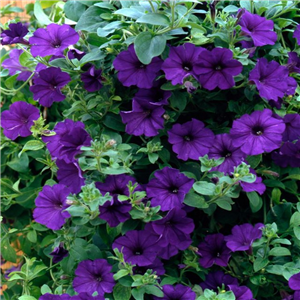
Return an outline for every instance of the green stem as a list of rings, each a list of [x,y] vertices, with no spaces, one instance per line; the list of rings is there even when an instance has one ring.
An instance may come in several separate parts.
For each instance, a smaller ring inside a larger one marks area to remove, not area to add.
[[[153,13],[155,13],[155,8],[151,0],[148,0],[149,3],[151,7]]]

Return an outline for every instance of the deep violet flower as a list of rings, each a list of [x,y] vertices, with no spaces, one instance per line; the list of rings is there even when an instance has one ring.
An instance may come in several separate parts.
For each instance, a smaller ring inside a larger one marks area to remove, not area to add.
[[[209,129],[204,127],[204,123],[196,119],[192,119],[192,120],[183,124],[177,124],[173,125],[172,129],[168,131],[169,139],[168,138],[169,143],[173,145],[172,150],[176,153],[178,158],[185,161],[189,159],[198,160],[202,156],[208,153],[210,148],[214,142],[214,136],[213,132]]]
[[[144,275],[147,271],[147,270],[151,269],[152,271],[156,273],[156,275],[160,276],[165,274],[164,264],[163,264],[159,258],[156,258],[152,264],[145,266],[137,266],[133,267],[133,273],[136,274]]]
[[[176,247],[181,250],[188,248],[192,241],[190,237],[190,233],[192,233],[194,229],[194,223],[192,219],[186,217],[186,212],[180,208],[176,207],[169,211],[165,217],[159,220],[151,222],[146,225],[145,230],[149,231],[149,229],[161,237],[160,242],[160,246],[163,247],[170,244]]]
[[[177,284],[176,286],[168,285],[168,284],[163,286],[163,291],[164,295],[162,298],[160,297],[153,296],[153,300],[195,300],[196,298],[196,294],[189,286],[185,286],[181,284]]]
[[[274,61],[268,62],[266,58],[259,58],[256,65],[250,72],[249,75],[249,80],[254,82],[259,92],[260,96],[268,100],[278,101],[278,98],[282,98],[286,94],[294,93],[290,86],[291,82],[287,83],[288,79],[289,71],[286,67],[280,65],[278,62]]]
[[[275,163],[281,167],[285,167],[290,166],[294,168],[300,167],[300,140],[295,143],[287,142],[283,144],[279,150],[272,153],[272,159]]]
[[[157,243],[158,241],[158,237],[147,231],[143,230],[139,231],[135,230],[132,230],[127,232],[124,236],[117,238],[112,245],[112,249],[116,248],[123,253],[125,261],[129,263],[138,265],[139,266],[147,266],[153,264],[155,260],[160,249]]]
[[[81,191],[81,187],[85,185],[85,181],[81,170],[77,162],[78,161],[66,162],[65,160],[61,159],[57,159],[56,164],[58,168],[57,174],[57,178],[60,184],[62,184],[68,187],[69,188],[71,193],[78,193]]]
[[[222,172],[225,174],[231,174],[234,170],[234,168],[243,162],[246,156],[233,142],[231,136],[225,133],[221,134],[215,136],[214,142],[210,148],[208,154],[209,158],[213,158],[217,159],[223,157],[225,158],[224,162],[220,165],[212,169],[212,171],[217,171]]]
[[[9,75],[11,75],[11,76],[19,72],[19,74],[16,80],[21,81],[25,81],[30,77],[32,73],[28,68],[21,65],[19,60],[20,56],[23,52],[23,51],[18,49],[14,49],[10,51],[9,56],[10,58],[7,59],[2,62],[2,67],[9,70]]]
[[[82,292],[86,292],[92,295],[93,293],[97,291],[98,295],[102,296],[106,293],[111,293],[115,284],[113,277],[113,273],[111,273],[112,266],[104,259],[97,259],[93,261],[91,260],[87,260],[81,261],[75,271],[75,277],[73,281],[73,287],[75,291],[79,293]]]
[[[55,56],[63,55],[63,50],[67,48],[71,45],[73,45],[77,43],[79,39],[78,33],[72,28],[68,25],[64,24],[65,25],[60,25],[52,23],[48,25],[46,29],[42,28],[37,29],[33,34],[33,36],[28,40],[31,45],[31,50],[30,48],[31,53],[34,57],[39,56],[43,57],[50,55],[57,55]]]
[[[67,84],[69,83],[71,79],[69,74],[65,72],[62,72],[60,68],[52,67],[40,71],[38,75],[34,80],[34,84],[30,88],[30,90],[33,94],[33,100],[39,100],[40,104],[46,107],[50,107],[54,102],[60,102],[64,100],[66,96],[61,93],[61,89]]]
[[[63,247],[63,243],[60,244],[60,245],[53,250],[50,254],[53,258],[53,263],[55,264],[61,261],[64,257],[68,256],[69,252]]]
[[[151,104],[150,102],[142,101],[136,99],[132,101],[132,111],[121,111],[120,113],[122,120],[122,122],[126,124],[126,130],[125,128],[126,133],[137,136],[144,135],[148,137],[156,136],[158,134],[158,130],[164,128],[164,120],[163,115],[165,111],[162,107],[155,104]]]
[[[285,125],[282,120],[273,117],[271,109],[265,109],[262,111],[254,111],[251,115],[245,114],[241,118],[234,121],[230,132],[233,142],[236,147],[240,147],[241,151],[248,155],[257,155],[266,152],[270,152],[280,147],[282,140],[282,134],[285,129]]]
[[[262,230],[261,230],[264,226],[265,225],[261,223],[257,223],[254,227],[250,224],[246,223],[241,225],[237,225],[232,228],[231,235],[225,237],[226,244],[229,249],[233,252],[240,251],[245,251],[250,249],[254,241],[261,238],[262,236]]]
[[[170,51],[169,56],[164,62],[162,66],[162,70],[166,73],[165,78],[171,81],[173,85],[179,84],[183,84],[183,80],[188,76],[192,76],[197,79],[197,75],[194,70],[194,66],[197,62],[199,56],[204,49],[205,48],[197,47],[193,44],[189,43],[184,44],[177,47],[170,47]]]
[[[187,177],[179,171],[179,170],[167,167],[164,168],[155,172],[154,177],[148,184],[146,189],[148,197],[152,198],[150,203],[154,206],[160,205],[162,211],[166,211],[176,207],[180,207],[184,200],[185,195],[187,194],[192,187],[194,180]]]
[[[134,85],[138,86],[140,88],[144,88],[148,89],[152,87],[155,79],[161,69],[161,66],[163,62],[160,58],[154,57],[150,63],[151,64],[145,65],[140,62],[136,54],[134,48],[133,44],[128,47],[128,50],[123,51],[117,56],[113,62],[114,68],[118,71],[118,79],[123,85],[128,87]]]
[[[241,73],[243,68],[240,62],[232,58],[233,54],[231,50],[223,48],[215,48],[211,51],[204,49],[201,53],[196,64],[195,63],[194,69],[195,73],[199,76],[199,82],[205,89],[212,90],[218,87],[222,90],[229,89],[235,85],[233,77]]]
[[[130,219],[130,216],[129,211],[131,210],[132,206],[128,201],[120,201],[117,199],[117,195],[116,195],[112,197],[111,201],[106,201],[103,205],[99,206],[100,216],[99,214],[100,219],[106,220],[110,227],[114,227],[118,226],[121,222],[125,222],[126,220]]]
[[[285,130],[283,134],[282,139],[285,143],[287,141],[291,141],[298,140],[300,137],[300,115],[298,114],[286,114],[283,119],[284,122],[286,126]]]
[[[261,195],[265,192],[266,188],[266,187],[264,183],[262,183],[262,178],[258,176],[256,174],[255,170],[250,168],[250,173],[256,175],[256,179],[253,183],[246,182],[242,181],[240,181],[240,184],[243,190],[243,191],[248,192],[256,191],[257,192]]]
[[[239,24],[241,27],[242,33],[247,36],[251,37],[255,46],[274,45],[277,39],[277,34],[273,31],[274,25],[273,20],[268,20],[264,17],[258,16],[260,15],[252,14],[246,10],[240,19]]]
[[[67,162],[72,162],[77,154],[81,153],[80,147],[85,146],[90,146],[92,140],[89,134],[84,129],[85,124],[79,121],[75,122],[70,119],[66,119],[62,122],[57,123],[53,130],[57,134],[52,136],[43,136],[42,140],[47,143],[47,147],[52,157],[52,158],[56,158],[63,159]]]
[[[35,220],[37,222],[44,225],[53,230],[59,230],[65,223],[67,218],[71,217],[70,216],[69,212],[64,210],[69,207],[66,203],[67,196],[70,194],[70,190],[65,186],[61,184],[57,184],[52,186],[45,185],[42,190],[39,194],[35,201],[36,208],[33,213],[33,217]]]
[[[247,287],[245,286],[229,285],[229,290],[233,292],[236,300],[254,300],[253,297],[252,291]]]
[[[220,289],[224,283],[224,285],[226,290],[229,290],[229,285],[238,285],[238,280],[235,278],[231,276],[226,274],[226,275],[221,271],[215,271],[217,272],[212,272],[207,275],[205,281],[200,283],[199,285],[201,286],[203,290],[206,289],[211,289],[215,291],[218,291],[218,287],[220,287]]]
[[[1,115],[1,126],[4,130],[3,133],[8,139],[15,140],[18,136],[25,137],[29,136],[32,134],[30,130],[31,126],[33,125],[35,120],[39,119],[40,113],[38,109],[32,105],[26,102],[18,101],[11,104],[9,110],[3,111]]]
[[[300,73],[300,58],[299,58],[297,53],[295,52],[288,52],[288,57],[289,55],[287,67],[290,73]]]
[[[100,69],[95,69],[95,66],[91,66],[88,71],[85,72],[81,74],[81,79],[84,84],[84,88],[89,92],[94,92],[99,90],[103,86],[101,82],[102,76],[101,78],[102,70]]]
[[[168,260],[173,256],[174,256],[178,254],[179,250],[176,246],[170,244],[166,244],[168,245],[162,247],[160,251],[158,252],[157,256],[163,259]],[[160,246],[160,239],[158,243]]]
[[[27,35],[28,31],[27,27],[20,22],[16,23],[13,23],[9,24],[9,29],[7,30],[2,31],[1,36],[2,39],[1,42],[2,45],[7,45],[19,43],[23,44],[28,45],[28,41],[27,41],[23,38]]]
[[[39,299],[40,300],[69,300],[73,298],[68,294],[57,295],[48,293],[45,294],[40,296]]]
[[[293,37],[297,39],[297,42],[299,46],[300,44],[300,24],[298,25],[297,26],[293,34]]]
[[[129,196],[129,191],[128,187],[129,181],[131,181],[133,186],[136,182],[135,178],[129,175],[124,174],[121,174],[117,175],[108,175],[106,178],[104,183],[98,182],[95,183],[96,186],[104,196],[107,192],[111,195],[124,195]],[[138,185],[135,191],[141,190],[141,187]]]
[[[212,234],[205,237],[204,241],[199,244],[198,248],[198,252],[201,256],[200,260],[199,261],[201,266],[205,268],[209,268],[214,264],[226,267],[231,256],[230,253],[231,253],[230,249],[226,246],[226,243],[224,239],[224,235],[220,233],[216,233],[218,234]]]
[[[297,273],[293,275],[289,278],[288,283],[289,287],[293,290],[296,291],[300,291],[300,273]]]
[[[170,91],[166,91],[162,90],[158,87],[154,87],[150,89],[139,89],[137,93],[134,95],[133,100],[139,102],[139,103],[144,101],[144,102],[159,106],[168,105],[168,98],[170,98],[172,94]]]

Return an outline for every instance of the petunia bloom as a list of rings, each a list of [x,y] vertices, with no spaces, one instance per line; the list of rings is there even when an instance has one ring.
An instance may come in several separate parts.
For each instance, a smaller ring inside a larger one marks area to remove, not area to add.
[[[298,114],[286,114],[283,119],[284,122],[286,126],[286,128],[283,134],[283,139],[282,139],[284,142],[289,141],[294,141],[300,139],[300,115]]]
[[[214,264],[225,267],[225,265],[226,267],[231,256],[230,253],[231,253],[230,249],[226,246],[226,243],[224,239],[224,235],[220,233],[216,233],[218,234],[212,234],[205,237],[204,241],[199,244],[198,248],[198,252],[201,256],[200,260],[199,261],[201,266],[205,268],[209,268]]]
[[[162,90],[158,87],[154,87],[150,89],[139,89],[137,93],[134,95],[133,100],[139,102],[139,103],[144,102],[159,106],[168,105],[168,98],[170,98],[172,94],[170,91],[166,91]]]
[[[199,77],[199,82],[205,89],[212,90],[218,87],[222,90],[231,89],[235,84],[233,77],[241,73],[243,68],[241,63],[233,58],[233,54],[231,50],[223,48],[215,48],[211,51],[204,49],[199,57],[197,62],[194,67],[194,71]]]
[[[196,298],[196,294],[189,286],[185,286],[181,284],[177,284],[176,286],[169,285],[167,284],[163,286],[163,291],[164,295],[162,298],[160,297],[153,296],[153,300],[195,300]]]
[[[40,300],[70,300],[73,298],[68,294],[57,295],[53,294],[47,293],[45,294],[40,296],[39,299]]]
[[[126,124],[126,130],[125,128],[126,133],[137,136],[143,135],[150,137],[158,135],[158,130],[164,128],[164,120],[163,115],[165,111],[162,107],[152,103],[135,99],[132,102],[132,107],[133,105],[132,111],[121,111],[120,113],[122,120],[122,122]]]
[[[52,23],[48,25],[46,29],[42,28],[37,29],[33,34],[33,36],[28,40],[31,45],[31,50],[30,48],[31,53],[34,57],[39,56],[43,57],[50,55],[57,55],[55,56],[63,55],[63,50],[67,48],[71,45],[73,45],[77,43],[79,39],[78,33],[72,28],[68,25],[64,24],[65,25],[60,25]]]
[[[164,168],[155,172],[154,177],[148,184],[146,189],[148,197],[152,198],[150,203],[154,206],[160,205],[162,211],[167,211],[173,208],[177,207],[181,207],[185,196],[193,186],[194,180],[187,177],[179,171],[179,170],[167,167]]]
[[[240,147],[242,152],[248,155],[257,155],[266,152],[270,152],[280,147],[282,140],[282,134],[285,129],[285,125],[282,120],[273,117],[271,109],[265,109],[262,111],[254,111],[251,115],[245,114],[241,118],[234,121],[230,132],[233,142],[236,147]]]
[[[33,94],[33,100],[39,100],[40,104],[46,107],[50,107],[55,102],[59,102],[63,101],[66,97],[65,95],[61,93],[61,89],[67,84],[69,83],[71,79],[69,74],[65,72],[62,72],[60,68],[50,67],[39,72],[37,77],[34,79],[33,86],[30,87],[30,90]]]
[[[299,58],[297,53],[295,52],[288,52],[288,57],[289,55],[287,66],[286,66],[288,69],[290,73],[300,73],[300,58]]]
[[[59,262],[65,257],[69,255],[68,249],[67,251],[63,246],[63,243],[60,244],[60,245],[53,250],[50,254],[53,258],[53,263],[55,264]]]
[[[85,89],[89,92],[94,92],[99,90],[103,86],[101,82],[102,76],[101,78],[102,70],[100,69],[95,69],[95,66],[91,66],[88,71],[85,72],[81,74],[81,79],[84,84],[84,89]]]
[[[194,66],[197,62],[199,56],[204,49],[205,48],[197,47],[193,44],[189,43],[184,44],[177,47],[170,47],[170,51],[169,56],[164,62],[161,69],[165,72],[166,79],[171,80],[173,85],[179,84],[183,84],[183,80],[188,76],[192,76],[197,79],[197,75],[194,70]]]
[[[214,142],[214,136],[213,132],[209,129],[204,127],[204,123],[196,119],[192,119],[192,120],[183,124],[177,124],[173,125],[172,129],[168,131],[169,139],[168,138],[169,143],[173,145],[172,150],[176,153],[178,158],[185,161],[189,159],[198,160],[202,156],[208,153],[210,148]]]
[[[23,51],[18,49],[14,49],[10,51],[9,56],[10,58],[7,59],[2,62],[2,67],[9,70],[9,75],[14,75],[18,72],[20,73],[16,79],[16,80],[21,81],[25,81],[30,77],[32,73],[28,68],[21,65],[19,60],[20,56],[23,52]]]
[[[35,120],[39,119],[40,113],[38,109],[32,105],[28,103],[21,101],[17,101],[10,105],[9,110],[3,111],[1,115],[1,125],[4,130],[3,133],[5,136],[14,141],[18,136],[25,137],[29,136],[32,134],[30,130],[31,126],[33,125]]]
[[[91,260],[87,260],[81,261],[75,271],[75,277],[73,281],[73,287],[75,291],[79,293],[82,292],[88,292],[91,296],[94,292],[98,292],[98,295],[102,296],[106,293],[111,293],[115,284],[113,277],[113,273],[111,273],[112,266],[104,259],[97,259],[93,261]]]
[[[218,291],[218,286],[220,289],[224,283],[224,285],[226,290],[229,290],[229,285],[238,285],[238,280],[235,278],[227,274],[225,274],[221,271],[215,271],[217,272],[212,272],[207,275],[205,281],[200,283],[200,285],[203,290],[206,289],[210,289],[216,291]]]
[[[241,225],[237,225],[232,228],[231,235],[225,237],[226,244],[229,249],[233,252],[240,251],[245,251],[250,249],[254,241],[261,238],[262,236],[262,230],[261,230],[264,226],[265,225],[261,223],[257,223],[254,227],[250,224],[246,223]]]
[[[210,159],[211,158],[217,159],[222,157],[225,158],[224,162],[220,165],[212,169],[212,171],[217,171],[222,172],[225,174],[231,174],[234,170],[234,168],[243,162],[246,156],[233,142],[231,136],[225,133],[221,134],[215,136],[214,144],[210,147],[208,155]]]
[[[152,264],[145,266],[137,266],[133,267],[133,273],[136,274],[144,275],[147,271],[147,270],[151,269],[152,271],[156,273],[156,275],[160,276],[165,274],[164,264],[162,262],[159,258],[156,258]]]
[[[138,265],[139,266],[147,266],[152,264],[155,260],[160,249],[161,248],[157,245],[158,237],[144,230],[139,231],[137,230],[132,230],[127,232],[124,236],[117,238],[112,245],[112,249],[116,248],[123,253],[125,261],[129,263]]]
[[[289,76],[289,70],[285,67],[280,65],[278,62],[274,61],[268,62],[266,58],[259,58],[257,62],[256,66],[250,71],[249,76],[250,81],[254,82],[259,92],[260,96],[268,100],[278,101],[278,99],[283,97],[287,94],[294,93],[290,86],[291,82],[288,82]],[[292,77],[292,81],[294,81]]]
[[[277,34],[273,31],[274,27],[274,24],[272,20],[268,20],[264,17],[245,11],[240,19],[239,24],[241,27],[242,33],[247,36],[251,37],[255,46],[274,45],[277,39]]]
[[[45,185],[42,190],[39,194],[35,201],[36,208],[33,213],[33,217],[35,220],[37,222],[44,225],[53,230],[59,230],[65,223],[67,218],[71,217],[70,216],[69,212],[64,210],[69,207],[66,203],[67,196],[70,194],[70,190],[61,184],[57,184],[52,186]]]
[[[118,79],[123,85],[128,87],[134,85],[138,86],[140,88],[144,88],[148,89],[152,87],[154,83],[154,80],[157,76],[161,68],[163,62],[159,57],[154,57],[150,63],[151,64],[146,65],[140,62],[136,54],[134,49],[134,45],[130,45],[127,50],[120,52],[113,62],[113,66],[118,72]]]
[[[272,153],[272,158],[275,164],[279,165],[279,166],[284,168],[285,167],[290,166],[294,168],[300,167],[300,140],[298,140],[295,144],[291,142],[287,142],[283,144],[279,150]]]
[[[1,44],[4,45],[16,44],[18,43],[28,45],[28,41],[27,41],[23,38],[27,35],[28,31],[27,27],[20,22],[16,23],[13,23],[9,24],[9,29],[7,30],[3,30],[1,33],[1,39],[2,37]]]
[[[262,182],[262,178],[258,176],[256,176],[256,180],[252,183],[240,181],[240,184],[243,190],[243,191],[248,192],[256,191],[257,192],[261,195],[266,191],[266,187],[264,183]],[[256,175],[256,171],[250,168],[250,173]]]
[[[300,24],[298,25],[297,26],[293,34],[293,37],[297,39],[297,42],[299,46],[300,44]]]
[[[228,286],[230,290],[231,291],[233,292],[235,296],[235,300],[254,300],[253,297],[252,291],[247,287],[245,286],[230,285]]]

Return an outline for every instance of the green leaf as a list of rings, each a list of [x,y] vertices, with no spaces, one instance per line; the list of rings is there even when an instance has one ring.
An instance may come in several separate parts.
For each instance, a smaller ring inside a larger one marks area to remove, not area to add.
[[[269,251],[269,256],[289,256],[291,255],[291,251],[290,253],[289,249],[282,247],[276,247],[274,248]]]
[[[267,266],[266,269],[267,272],[273,274],[277,275],[281,275],[281,277],[284,270],[284,267],[281,265],[270,265],[272,266]]]
[[[11,76],[6,79],[4,83],[5,85],[8,89],[13,89],[14,87],[15,81],[16,83],[16,78],[17,78],[19,74],[17,74],[12,76]]]
[[[290,175],[284,178],[283,180],[291,179],[298,180],[300,181],[300,174],[294,174]]]
[[[153,296],[159,297],[163,297],[164,295],[164,294],[157,286],[151,285],[146,285],[145,288],[145,292],[148,294],[155,295]]]
[[[153,36],[150,32],[146,31],[148,32],[141,32],[136,38],[134,42],[134,48],[137,55],[139,59],[142,63],[147,65],[151,62],[152,58],[160,55],[164,51],[166,44],[166,37],[163,35]]]
[[[11,262],[16,263],[17,257],[15,249],[10,245],[9,240],[7,237],[6,239],[2,239],[1,244],[1,254],[4,260]]]
[[[121,117],[118,115],[112,114],[110,113],[106,115],[103,121],[104,125],[111,129],[113,129],[120,132],[120,131],[123,132],[125,131],[125,126],[121,120]]]
[[[35,297],[27,295],[24,295],[20,297],[19,296],[18,300],[37,300]]]
[[[39,24],[43,26],[45,25],[49,25],[49,24],[53,23],[49,18],[44,12],[41,5],[40,1],[35,1],[34,4],[34,14]]]
[[[266,258],[264,258],[258,257],[254,262],[253,268],[255,272],[256,272],[264,268],[265,267],[266,267],[269,262],[270,261]]]
[[[105,54],[100,50],[97,48],[95,49],[94,49],[90,52],[82,57],[80,61],[80,65],[82,65],[88,62],[95,61],[99,61],[105,58]]]
[[[208,208],[210,206],[206,203],[205,199],[192,191],[191,191],[185,196],[184,203],[187,205],[193,207],[204,209],[204,208]]]
[[[231,198],[224,196],[226,197],[222,197],[215,202],[219,207],[225,210],[230,211],[232,210],[232,204],[234,204],[234,203]]]
[[[215,191],[216,186],[212,183],[211,183],[204,181],[200,181],[195,183],[194,182],[193,188],[196,192],[202,195],[213,195]]]
[[[43,295],[47,293],[53,294],[52,293],[52,291],[48,285],[44,284],[41,288],[41,292]]]
[[[31,230],[27,233],[27,237],[30,242],[35,243],[37,242],[37,234],[35,230]]]
[[[114,300],[129,300],[131,297],[131,289],[130,287],[126,287],[122,285],[119,283],[118,283],[114,286],[113,293]]]
[[[298,240],[300,240],[300,227],[294,227],[293,230],[295,235]]]
[[[145,288],[146,287],[142,287],[140,288],[136,288],[132,290],[132,295],[135,299],[136,300],[144,300]]]
[[[102,21],[104,20],[99,16],[103,13],[107,12],[107,10],[95,6],[91,6],[82,14],[75,27],[75,31],[82,30],[87,31],[91,33],[92,32],[97,32],[97,29],[106,25],[107,23]]]
[[[56,67],[58,67],[62,69],[71,70],[71,66],[68,63],[65,58],[57,58],[59,59],[55,59],[49,62],[50,65]]]
[[[277,204],[281,203],[280,202],[281,195],[281,191],[280,189],[275,187],[276,188],[273,188],[271,195],[271,199]]]
[[[294,213],[291,217],[290,222],[290,226],[295,227],[300,226],[300,211],[299,213],[298,211]]]
[[[11,161],[6,164],[12,169],[16,171],[21,173],[25,173],[28,172],[29,161],[28,157],[26,153],[24,153],[19,157],[20,158],[16,157]]]
[[[174,91],[169,99],[170,103],[171,106],[178,109],[181,113],[184,110],[187,104],[188,99],[187,98],[188,96],[186,92]]]
[[[255,169],[260,163],[262,160],[262,154],[258,155],[252,156],[247,156],[246,160],[251,167],[251,168]]]
[[[250,192],[248,192],[246,193],[250,203],[250,207],[252,212],[254,213],[260,210],[263,204],[262,198],[254,191]]]
[[[222,11],[228,13],[236,12],[240,9],[236,6],[234,5],[229,5],[225,7]]]
[[[21,154],[28,150],[35,151],[42,149],[44,147],[44,143],[40,141],[36,140],[30,140],[32,141],[28,141],[24,146],[22,150],[19,154],[18,156],[20,159]]]
[[[157,161],[157,160],[159,157],[160,156],[156,153],[149,153],[148,156],[148,158],[152,165],[153,164]]]
[[[152,25],[157,25],[168,26],[170,23],[170,21],[168,17],[162,14],[156,13],[149,13],[142,16],[135,21],[138,23],[144,23]]]
[[[122,16],[128,17],[133,19],[137,19],[144,15],[144,13],[136,9],[132,8],[124,8],[120,9],[114,12],[113,14],[120,15],[124,15]]]
[[[69,1],[65,3],[64,8],[65,13],[67,18],[69,19],[77,22],[85,11],[86,10],[86,6],[83,4],[77,1]]]

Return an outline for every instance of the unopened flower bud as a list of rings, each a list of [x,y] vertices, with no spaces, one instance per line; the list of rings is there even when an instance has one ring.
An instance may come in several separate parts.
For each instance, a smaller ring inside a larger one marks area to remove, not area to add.
[[[145,212],[149,212],[150,211],[150,207],[145,207],[144,210]]]
[[[67,206],[68,205],[72,205],[76,202],[74,200],[68,199],[66,201]]]
[[[170,118],[170,116],[166,114],[164,114],[163,117],[165,120],[169,120]]]

